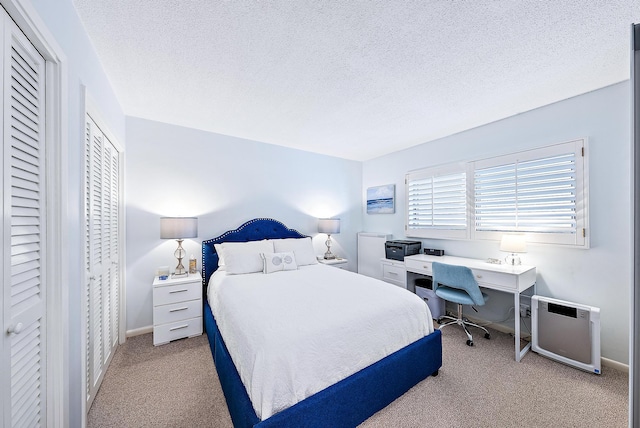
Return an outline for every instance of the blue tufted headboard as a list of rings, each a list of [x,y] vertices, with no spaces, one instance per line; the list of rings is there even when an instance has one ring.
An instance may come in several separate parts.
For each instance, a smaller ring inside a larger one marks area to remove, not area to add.
[[[202,269],[203,287],[206,289],[210,276],[218,269],[218,255],[215,250],[214,244],[220,244],[224,242],[246,242],[267,239],[294,238],[305,238],[306,236],[293,229],[289,229],[282,223],[274,219],[262,218],[258,218],[249,221],[243,224],[234,230],[230,230],[217,237],[202,242]]]

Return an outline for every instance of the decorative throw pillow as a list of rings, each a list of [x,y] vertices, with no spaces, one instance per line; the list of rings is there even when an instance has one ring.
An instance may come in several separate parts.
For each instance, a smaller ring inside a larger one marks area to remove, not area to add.
[[[262,253],[261,256],[263,260],[263,272],[267,274],[279,271],[293,270],[297,269],[296,259],[293,252],[284,252],[282,253]]]
[[[295,238],[277,239],[273,240],[274,250],[276,252],[293,252],[295,255],[296,261],[299,266],[318,264],[311,239],[309,236],[304,238]]]

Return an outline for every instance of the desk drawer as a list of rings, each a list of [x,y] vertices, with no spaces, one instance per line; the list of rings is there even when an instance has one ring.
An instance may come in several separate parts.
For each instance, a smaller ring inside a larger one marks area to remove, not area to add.
[[[406,271],[404,267],[382,264],[383,276],[384,281],[401,287],[406,288]]]
[[[182,338],[202,335],[203,327],[202,317],[193,318],[172,323],[154,326],[153,339],[154,345],[158,345],[170,342],[170,341]]]
[[[186,301],[200,299],[202,296],[202,288],[200,282],[190,282],[186,283],[183,283],[172,285],[158,287],[154,287],[153,292],[153,302],[154,306],[162,305]]]
[[[155,325],[168,323],[196,317],[202,316],[202,300],[200,299],[158,306],[154,306],[153,319]]]
[[[498,272],[487,271],[472,269],[472,271],[476,280],[481,287],[488,284],[488,288],[512,290],[518,290],[518,279],[516,275]]]
[[[409,271],[426,275],[432,275],[432,262],[428,261],[413,260],[409,258],[405,258],[405,263],[406,271]]]

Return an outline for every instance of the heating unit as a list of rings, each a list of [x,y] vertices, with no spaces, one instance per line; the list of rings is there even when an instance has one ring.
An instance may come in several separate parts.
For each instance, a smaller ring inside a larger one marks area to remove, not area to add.
[[[571,366],[597,374],[601,374],[600,335],[600,308],[534,295],[531,300],[532,322],[532,351]]]

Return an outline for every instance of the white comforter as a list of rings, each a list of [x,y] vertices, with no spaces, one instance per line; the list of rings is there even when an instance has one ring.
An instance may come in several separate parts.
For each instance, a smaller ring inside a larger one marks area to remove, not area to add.
[[[208,299],[222,336],[248,393],[258,417],[264,419],[343,379],[411,343],[433,332],[432,318],[426,303],[409,291],[381,281],[325,265],[301,266],[298,270],[263,274],[228,275],[223,271],[216,271],[209,281]]]

